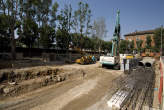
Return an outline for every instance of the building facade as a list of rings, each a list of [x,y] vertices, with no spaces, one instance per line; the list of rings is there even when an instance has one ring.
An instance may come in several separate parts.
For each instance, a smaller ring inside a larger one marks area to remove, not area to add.
[[[125,40],[130,41],[134,41],[134,47],[137,48],[137,43],[135,43],[139,40],[142,40],[143,41],[142,46],[142,48],[145,48],[146,46],[146,40],[147,36],[150,36],[152,41],[151,44],[152,47],[155,45],[153,37],[154,35],[155,30],[148,30],[146,31],[138,31],[134,32],[124,35],[125,39]]]

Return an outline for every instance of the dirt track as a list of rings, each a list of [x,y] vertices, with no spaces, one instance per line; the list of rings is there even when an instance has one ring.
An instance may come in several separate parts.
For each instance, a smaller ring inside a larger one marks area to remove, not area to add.
[[[120,71],[112,70],[108,69],[100,68],[98,62],[97,64],[87,65],[76,65],[78,64],[59,66],[61,68],[77,69],[81,69],[85,71],[84,77],[78,77],[61,82],[54,85],[52,85],[38,89],[35,91],[30,92],[17,97],[9,98],[5,100],[0,102],[0,107],[1,109],[10,110],[30,110],[28,109],[35,110],[87,110],[92,110],[97,108],[98,109],[99,104],[97,103],[102,103],[103,98],[108,94],[112,92],[113,88],[113,81],[118,78],[123,73]]]

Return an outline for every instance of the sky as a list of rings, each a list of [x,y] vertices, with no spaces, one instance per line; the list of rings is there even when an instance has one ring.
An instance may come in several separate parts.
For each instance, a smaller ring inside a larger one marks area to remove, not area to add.
[[[157,28],[164,24],[164,0],[53,0],[53,2],[56,1],[59,3],[59,9],[63,8],[64,6],[64,4],[71,4],[73,9],[76,10],[78,7],[78,2],[82,1],[88,3],[92,12],[92,22],[96,19],[100,17],[104,17],[106,21],[107,31],[108,31],[107,36],[107,37],[103,39],[108,40],[112,39],[112,37],[114,30],[116,19],[116,13],[117,9],[120,9],[120,15],[121,33],[121,37],[124,38],[124,35],[132,32],[137,31],[148,30]]]

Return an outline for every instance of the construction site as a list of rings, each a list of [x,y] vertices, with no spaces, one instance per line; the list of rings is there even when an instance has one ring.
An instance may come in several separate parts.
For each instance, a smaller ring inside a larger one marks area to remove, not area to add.
[[[55,110],[104,110],[139,110],[147,110],[151,108],[159,109],[158,96],[158,92],[155,88],[159,87],[159,61],[155,61],[150,58],[146,58],[138,62],[137,66],[133,67],[130,71],[113,70],[108,68],[102,68],[99,62],[95,64],[86,65],[72,64],[67,64],[62,66],[58,65],[48,66],[28,67],[24,69],[6,69],[0,71],[1,75],[0,80],[1,78],[1,93],[0,98],[1,96],[0,106],[1,110],[26,110],[30,109],[35,110],[52,110],[52,108]],[[13,82],[10,81],[13,80]]]
[[[27,0],[14,0],[10,1],[0,0],[0,5],[3,9],[0,9],[0,110],[164,110],[163,80],[164,62],[163,51],[164,48],[162,44],[164,40],[163,33],[164,31],[163,26],[153,30],[137,31],[128,33],[123,36],[121,34],[122,29],[121,16],[121,10],[117,8],[114,12],[115,19],[114,22],[114,27],[110,40],[104,37],[107,31],[106,26],[105,19],[101,18],[94,21],[92,26],[90,26],[91,18],[92,14],[88,3],[82,2],[78,2],[78,10],[75,10],[72,14],[72,4],[68,5],[65,1],[65,6],[60,9],[58,2],[52,0],[48,1],[41,0],[35,1]],[[60,14],[56,12],[61,10]],[[86,28],[86,34],[84,31]]]

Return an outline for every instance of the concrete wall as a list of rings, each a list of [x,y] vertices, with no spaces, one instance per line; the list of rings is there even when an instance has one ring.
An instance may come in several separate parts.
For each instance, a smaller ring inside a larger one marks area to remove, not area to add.
[[[71,53],[67,54],[63,54],[49,53],[42,53],[42,55],[43,61],[47,62],[48,61],[74,61],[79,58],[81,58],[81,54],[73,54]],[[88,54],[90,55],[94,55],[97,60],[98,60],[99,56],[98,54]]]
[[[11,53],[0,53],[0,54],[2,57],[2,59],[6,59],[5,60],[13,58],[11,57]],[[17,60],[22,59],[23,59],[23,53],[16,53],[16,59],[19,59]],[[0,57],[0,59],[1,59],[1,58]]]

